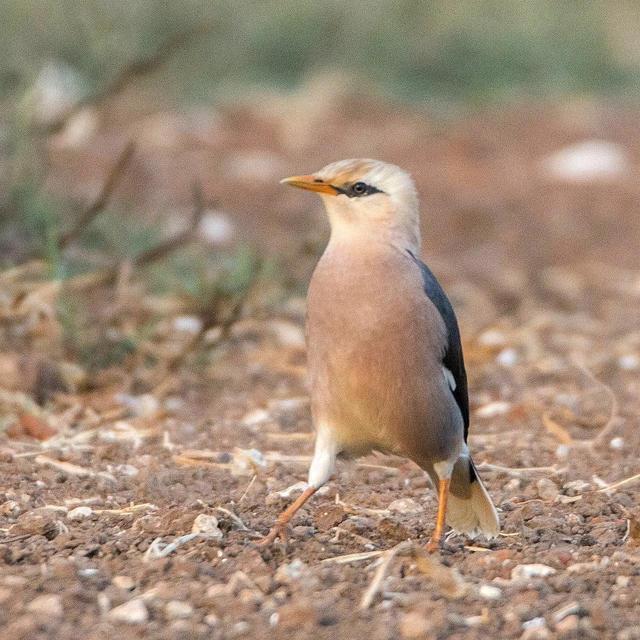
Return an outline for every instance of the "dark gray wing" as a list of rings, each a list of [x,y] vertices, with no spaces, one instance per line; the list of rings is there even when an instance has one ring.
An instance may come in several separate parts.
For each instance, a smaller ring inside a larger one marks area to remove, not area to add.
[[[422,274],[425,292],[440,314],[446,326],[448,337],[448,341],[443,360],[443,365],[452,373],[456,386],[452,393],[458,405],[464,421],[464,438],[466,443],[469,427],[469,407],[467,381],[460,336],[457,320],[453,307],[435,276],[427,266],[408,249],[407,252],[420,269]]]

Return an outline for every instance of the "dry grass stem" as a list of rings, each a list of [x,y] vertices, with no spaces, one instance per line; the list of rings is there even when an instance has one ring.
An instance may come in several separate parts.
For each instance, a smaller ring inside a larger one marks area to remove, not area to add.
[[[382,561],[375,573],[372,580],[363,595],[360,602],[360,609],[364,610],[370,608],[382,586],[383,582],[390,567],[394,559],[398,554],[411,548],[412,543],[405,541],[382,553]]]

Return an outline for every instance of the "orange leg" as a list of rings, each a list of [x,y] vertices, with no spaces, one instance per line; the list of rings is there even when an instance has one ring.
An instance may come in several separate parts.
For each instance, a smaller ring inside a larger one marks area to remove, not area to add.
[[[426,550],[431,553],[439,550],[445,525],[448,494],[449,493],[450,479],[439,479],[438,504],[438,510],[435,528],[431,538],[426,546]]]
[[[287,509],[285,509],[277,519],[274,525],[266,536],[258,542],[258,545],[265,546],[272,544],[278,537],[284,542],[286,542],[287,536],[287,526],[289,522],[295,514],[318,489],[310,485]]]

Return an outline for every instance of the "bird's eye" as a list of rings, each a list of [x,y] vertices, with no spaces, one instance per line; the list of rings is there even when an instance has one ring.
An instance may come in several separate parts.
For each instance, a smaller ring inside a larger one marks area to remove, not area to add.
[[[356,182],[352,187],[352,191],[357,195],[363,195],[367,192],[368,188],[366,184],[363,182]]]

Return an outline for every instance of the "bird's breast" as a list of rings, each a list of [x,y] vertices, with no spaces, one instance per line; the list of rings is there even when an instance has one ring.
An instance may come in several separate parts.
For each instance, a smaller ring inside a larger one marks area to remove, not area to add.
[[[314,420],[326,422],[336,431],[341,439],[357,448],[365,442],[373,447],[401,453],[411,445],[410,440],[425,440],[424,425],[433,421],[432,412],[441,409],[437,405],[449,402],[443,382],[441,363],[446,337],[444,325],[437,311],[423,292],[420,274],[411,261],[395,248],[375,251],[369,247],[363,250],[340,251],[330,248],[317,266],[309,288],[307,314],[308,358]]]

